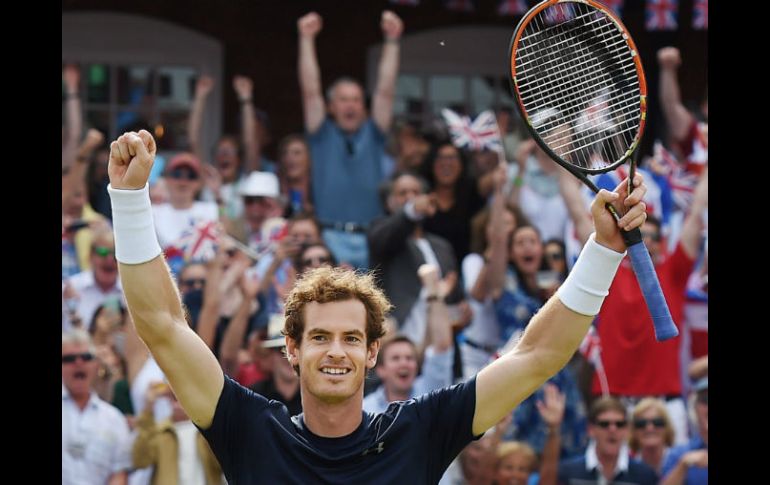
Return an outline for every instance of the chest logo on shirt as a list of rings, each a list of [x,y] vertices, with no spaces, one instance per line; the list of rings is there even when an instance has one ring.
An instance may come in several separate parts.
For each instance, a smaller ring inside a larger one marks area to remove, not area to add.
[[[362,456],[365,456],[369,454],[377,454],[381,453],[384,449],[384,442],[379,442],[374,446],[367,449],[362,453]]]

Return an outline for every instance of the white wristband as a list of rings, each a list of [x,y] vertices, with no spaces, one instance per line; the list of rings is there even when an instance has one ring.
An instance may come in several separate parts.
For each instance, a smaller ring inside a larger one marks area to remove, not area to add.
[[[116,259],[120,262],[126,264],[140,264],[152,260],[160,254],[161,250],[155,230],[149,192],[149,183],[143,189],[137,190],[116,189],[108,184],[108,190],[111,200],[116,253]]]
[[[566,280],[558,289],[557,296],[565,306],[577,313],[590,316],[598,314],[604,299],[607,294],[620,263],[626,253],[620,253],[596,243],[593,233],[583,248],[572,270]]]

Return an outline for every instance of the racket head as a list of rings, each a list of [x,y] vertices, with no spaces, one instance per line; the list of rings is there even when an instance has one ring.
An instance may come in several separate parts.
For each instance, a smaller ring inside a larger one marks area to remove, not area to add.
[[[573,173],[596,174],[610,171],[626,161],[633,153],[640,142],[646,124],[647,90],[643,67],[638,51],[628,30],[610,9],[593,0],[545,0],[531,8],[522,18],[513,34],[509,48],[509,79],[517,107],[530,133],[539,145],[550,157]]]

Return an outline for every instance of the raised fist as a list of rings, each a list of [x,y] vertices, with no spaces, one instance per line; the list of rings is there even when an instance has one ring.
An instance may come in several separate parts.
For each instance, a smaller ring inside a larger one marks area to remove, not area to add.
[[[321,16],[315,12],[310,12],[299,19],[297,23],[299,33],[303,37],[315,38],[321,30],[323,26],[323,21]]]
[[[151,134],[144,129],[139,132],[126,132],[111,143],[108,170],[110,183],[113,188],[135,190],[144,188],[147,183],[156,153],[156,144]]]

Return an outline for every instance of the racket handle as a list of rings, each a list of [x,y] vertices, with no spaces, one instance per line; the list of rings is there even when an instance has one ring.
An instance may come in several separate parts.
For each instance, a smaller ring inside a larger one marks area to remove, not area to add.
[[[630,231],[627,240],[635,240],[627,248],[635,274],[653,321],[656,339],[660,342],[676,337],[679,333],[677,328],[673,321],[650,256],[648,250],[641,240],[641,233],[637,237],[633,232],[640,232],[638,228],[634,231]]]

